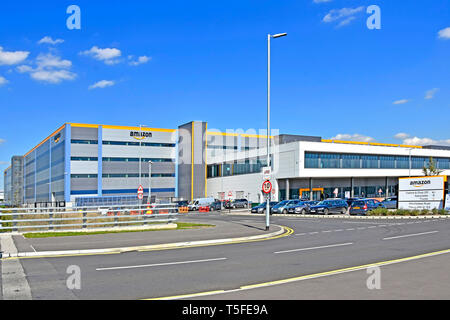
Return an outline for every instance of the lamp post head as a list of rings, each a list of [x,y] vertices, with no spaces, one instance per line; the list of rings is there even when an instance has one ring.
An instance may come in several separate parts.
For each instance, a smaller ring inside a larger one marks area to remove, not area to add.
[[[287,33],[281,33],[277,34],[270,36],[273,38],[277,38],[285,36],[287,36]]]

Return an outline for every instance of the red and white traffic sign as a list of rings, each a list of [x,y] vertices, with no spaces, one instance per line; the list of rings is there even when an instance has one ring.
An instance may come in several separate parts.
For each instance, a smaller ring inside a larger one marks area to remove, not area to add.
[[[142,185],[140,185],[138,189],[137,195],[139,200],[142,200],[144,195],[144,190]]]
[[[262,188],[263,193],[268,194],[272,191],[272,186],[271,182],[267,180],[263,183]]]

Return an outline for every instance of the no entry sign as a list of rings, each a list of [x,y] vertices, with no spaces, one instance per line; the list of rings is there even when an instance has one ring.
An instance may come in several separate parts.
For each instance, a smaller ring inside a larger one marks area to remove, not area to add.
[[[262,188],[263,193],[268,194],[272,191],[272,186],[271,182],[267,180],[263,183]]]

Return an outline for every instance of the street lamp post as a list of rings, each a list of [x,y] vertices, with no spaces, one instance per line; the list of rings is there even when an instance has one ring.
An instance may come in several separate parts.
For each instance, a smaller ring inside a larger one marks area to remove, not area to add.
[[[270,43],[272,38],[277,38],[282,37],[287,35],[287,33],[282,33],[273,35],[268,34],[267,41],[268,39],[268,64],[267,77],[268,81],[267,86],[267,167],[271,167],[270,158],[270,91],[271,79],[270,75],[271,67],[270,62],[271,64],[271,47]],[[270,226],[270,192],[266,198],[266,231],[268,231]]]
[[[409,149],[409,177],[411,177],[412,161],[411,151],[414,149],[410,148]]]
[[[148,199],[148,203],[151,204],[151,182],[152,166],[153,162],[151,161],[147,162],[149,163],[149,186]]]

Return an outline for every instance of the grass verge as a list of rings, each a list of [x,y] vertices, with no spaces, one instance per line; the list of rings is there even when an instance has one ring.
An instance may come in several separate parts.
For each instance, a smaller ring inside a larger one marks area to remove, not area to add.
[[[73,231],[63,232],[54,232],[32,233],[25,233],[22,235],[26,238],[43,238],[56,237],[79,236],[91,235],[104,234],[124,233],[137,232],[160,231],[168,231],[163,229],[157,229],[151,230],[128,230],[106,231],[80,232]],[[177,224],[177,228],[169,230],[182,230],[191,229],[204,228],[215,227],[215,225],[206,224],[186,223],[181,222]]]

